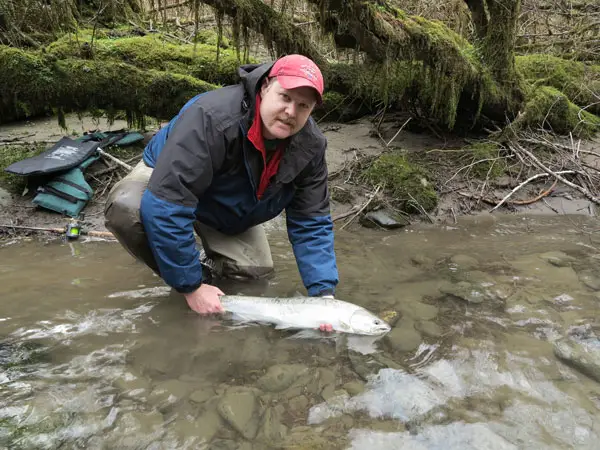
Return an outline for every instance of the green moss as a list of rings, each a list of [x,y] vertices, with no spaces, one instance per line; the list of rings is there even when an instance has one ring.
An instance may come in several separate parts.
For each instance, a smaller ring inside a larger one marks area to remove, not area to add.
[[[60,60],[34,52],[27,52],[0,46],[0,84],[5,87],[0,92],[0,120],[9,121],[49,112],[53,109],[58,109],[64,112],[98,110],[106,112],[109,118],[113,118],[120,112],[124,112],[130,125],[143,129],[146,116],[167,121],[174,116],[187,100],[200,93],[214,89],[218,87],[190,76],[151,69],[141,69],[129,64],[120,62],[73,59]]]
[[[541,128],[550,129],[556,133],[561,134],[567,134],[570,132],[578,136],[586,137],[600,131],[600,117],[583,110],[571,102],[566,95],[554,87],[546,86],[539,86],[531,93],[525,106],[525,112],[518,122],[517,126],[528,126],[534,128]]]
[[[0,146],[0,186],[14,193],[21,193],[27,184],[27,181],[25,177],[12,174],[5,171],[4,169],[15,162],[38,155],[46,149],[46,145],[42,144],[29,144],[27,145],[14,145]]]
[[[600,114],[600,105],[597,97],[600,92],[600,65],[591,65],[580,62],[568,60],[553,56],[538,54],[523,56],[516,57],[517,67],[527,81],[534,86],[551,86],[561,91],[574,103],[582,107],[591,106],[586,110],[595,114]]]
[[[205,29],[199,31],[196,36],[196,42],[204,44],[211,46],[216,47],[218,40],[218,33],[213,29]],[[224,49],[230,48],[231,44],[229,39],[225,36],[221,36],[220,47]]]
[[[375,185],[380,184],[385,186],[385,191],[393,196],[394,200],[400,208],[408,212],[419,212],[420,210],[414,202],[415,201],[427,211],[431,211],[437,204],[438,198],[433,186],[428,182],[426,172],[421,168],[412,164],[403,156],[395,152],[393,153],[386,153],[382,155],[371,164],[362,174],[363,179]]]
[[[470,173],[481,179],[492,179],[497,178],[503,175],[507,168],[506,160],[502,158],[499,158],[499,149],[497,145],[493,143],[481,142],[470,145],[464,149],[472,161],[468,164],[475,164],[470,168]]]
[[[139,68],[167,71],[193,76],[198,79],[213,83],[224,84],[235,83],[239,61],[234,51],[221,49],[219,53],[219,61],[217,62],[217,46],[199,43],[195,45],[189,44],[172,44],[159,35],[149,35],[141,37],[128,37],[116,39],[98,38],[94,40],[93,49],[93,57],[100,60],[119,61],[134,65]],[[66,35],[46,48],[47,53],[61,59],[73,57],[77,58],[82,57],[82,44],[91,42],[91,33],[83,32],[78,36],[71,34]]]

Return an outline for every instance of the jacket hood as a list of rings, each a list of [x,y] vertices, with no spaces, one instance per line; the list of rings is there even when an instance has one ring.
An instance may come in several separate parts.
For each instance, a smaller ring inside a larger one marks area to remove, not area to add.
[[[247,93],[252,103],[257,93],[260,91],[260,85],[265,76],[267,75],[274,63],[273,61],[269,63],[259,64],[248,64],[240,66],[238,70],[238,74]]]

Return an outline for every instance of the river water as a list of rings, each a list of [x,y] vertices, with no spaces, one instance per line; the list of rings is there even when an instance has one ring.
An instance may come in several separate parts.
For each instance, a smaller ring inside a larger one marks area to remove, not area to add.
[[[499,217],[462,220],[450,226],[412,227],[393,232],[366,230],[337,233],[336,243],[341,279],[337,297],[362,305],[395,323],[392,332],[380,339],[341,336],[306,338],[265,326],[238,327],[217,318],[201,318],[189,310],[183,298],[165,288],[160,280],[113,242],[90,239],[68,242],[56,238],[2,239],[0,254],[0,447],[19,449],[124,448],[264,449],[273,448],[320,449],[596,449],[600,440],[600,346],[599,342],[600,242],[597,222],[591,217]],[[219,284],[228,293],[285,297],[303,291],[285,231],[276,227],[269,232],[277,274],[265,283]]]

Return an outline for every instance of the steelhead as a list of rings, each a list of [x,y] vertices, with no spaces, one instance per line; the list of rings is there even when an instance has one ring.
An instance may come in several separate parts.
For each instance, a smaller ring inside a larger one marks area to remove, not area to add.
[[[391,327],[383,320],[362,307],[345,301],[323,297],[300,297],[280,298],[225,295],[220,297],[221,303],[226,313],[231,313],[233,320],[244,322],[266,323],[274,325],[276,329],[318,329],[320,325],[331,324],[334,331],[344,333],[375,336],[384,334],[390,331]]]

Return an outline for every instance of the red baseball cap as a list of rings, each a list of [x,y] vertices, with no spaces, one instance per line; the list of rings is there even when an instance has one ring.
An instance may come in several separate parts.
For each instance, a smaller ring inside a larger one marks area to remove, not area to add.
[[[269,72],[269,77],[276,77],[281,86],[285,89],[292,89],[304,86],[310,87],[316,90],[318,94],[317,103],[322,103],[322,97],[324,89],[324,85],[322,73],[316,64],[310,59],[302,55],[296,54],[292,54],[283,57],[277,60]]]

